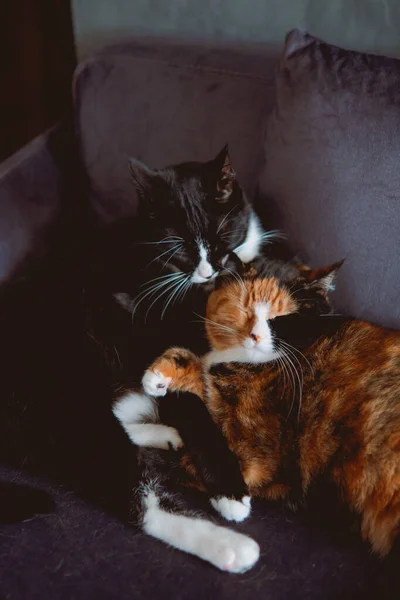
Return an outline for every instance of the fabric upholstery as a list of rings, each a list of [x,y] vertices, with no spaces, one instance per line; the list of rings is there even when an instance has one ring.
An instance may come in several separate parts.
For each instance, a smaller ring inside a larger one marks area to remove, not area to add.
[[[20,265],[29,257],[38,250],[47,231],[57,218],[61,209],[61,196],[59,192],[60,171],[54,148],[54,143],[57,136],[57,130],[41,135],[4,162],[0,164],[0,285],[5,283]]]
[[[272,118],[268,120],[264,145],[266,162],[260,181],[260,190],[269,211],[274,207],[276,223],[284,229],[292,245],[302,259],[316,265],[328,264],[346,258],[337,281],[336,305],[339,311],[390,326],[400,326],[400,171],[400,61],[348,51],[326,44],[305,33],[294,31],[288,36],[281,60],[277,83],[277,103]]]
[[[247,191],[252,195],[263,162],[262,139],[263,120],[273,101],[272,87],[277,54],[268,47],[220,48],[174,44],[170,43],[155,48],[148,45],[110,49],[85,62],[78,71],[75,82],[76,122],[83,160],[89,176],[94,207],[101,217],[109,220],[135,211],[136,199],[129,176],[128,157],[133,156],[153,167],[160,167],[188,160],[208,160],[214,157],[225,144],[229,143],[232,160],[240,180]]]
[[[19,474],[13,470],[0,468],[0,476],[46,490],[55,499],[56,513],[39,516],[26,522],[0,527],[0,597],[18,600],[127,600],[203,600],[207,599],[274,600],[376,600],[395,600],[400,594],[400,578],[398,572],[399,552],[383,562],[373,557],[355,534],[344,530],[341,516],[327,505],[319,507],[317,502],[306,512],[294,513],[287,509],[269,504],[257,503],[252,517],[242,525],[235,525],[234,529],[253,536],[262,546],[262,557],[252,571],[242,575],[231,575],[220,572],[208,564],[171,548],[122,523],[112,516],[72,496],[60,487]]]
[[[0,481],[29,484],[47,490],[55,502],[55,512],[20,523],[0,524],[0,597],[21,600],[114,600],[151,599],[202,600],[206,598],[338,600],[391,599],[400,596],[399,548],[384,562],[372,556],[339,509],[324,496],[317,496],[308,509],[293,513],[280,505],[256,503],[252,519],[234,528],[253,536],[263,547],[259,564],[246,575],[230,576],[161,543],[126,525],[114,515],[127,513],[134,468],[133,446],[111,415],[107,391],[108,379],[99,356],[99,349],[86,331],[82,317],[81,287],[72,288],[78,266],[65,262],[65,256],[35,283],[23,281],[0,306],[2,365],[0,415],[0,456],[9,466],[0,467]],[[97,212],[108,219],[135,208],[124,160],[130,153],[156,167],[189,158],[207,158],[227,141],[231,142],[233,161],[250,192],[254,189],[263,162],[262,123],[273,102],[274,55],[264,48],[252,49],[195,48],[190,45],[132,45],[103,53],[80,68],[76,81],[77,130]],[[3,173],[0,189],[11,212],[24,205],[23,215],[29,215],[40,197],[49,209],[59,204],[61,190],[69,202],[79,204],[79,196],[65,188],[65,177],[59,190],[59,157],[46,137],[35,146],[33,155]],[[38,211],[22,222],[27,231],[49,213]],[[306,211],[295,217],[299,230],[308,219]],[[57,145],[68,155],[72,150],[62,138]],[[25,474],[28,470],[41,474],[39,480]],[[48,483],[44,476],[61,485]]]

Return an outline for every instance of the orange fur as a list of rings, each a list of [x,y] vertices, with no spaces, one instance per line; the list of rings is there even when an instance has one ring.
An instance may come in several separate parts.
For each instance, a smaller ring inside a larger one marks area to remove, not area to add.
[[[271,319],[295,312],[297,307],[295,300],[285,288],[280,287],[276,278],[260,280],[247,279],[232,282],[227,290],[222,293],[220,289],[214,291],[210,296],[207,304],[206,317],[206,330],[208,339],[212,347],[216,350],[224,350],[242,343],[245,338],[251,332],[254,322],[254,305],[264,301],[267,297],[270,308],[269,316]]]
[[[203,399],[213,419],[220,427],[231,449],[239,459],[243,476],[252,495],[271,499],[284,498],[291,503],[304,497],[312,481],[323,473],[327,474],[351,509],[361,516],[361,534],[378,554],[386,555],[400,529],[400,332],[387,330],[361,321],[347,320],[332,334],[321,336],[297,358],[303,373],[303,399],[300,413],[292,411],[293,391],[278,362],[271,362],[260,365],[240,364],[225,364],[205,370],[199,358],[184,350],[172,349],[156,362],[156,368],[174,379],[170,389],[194,391]],[[261,280],[234,281],[211,293],[207,308],[207,335],[214,350],[226,349],[241,343],[251,328],[254,303],[264,301],[271,305],[270,319],[298,311],[298,300],[274,278]],[[190,473],[190,461],[186,458],[185,467]]]

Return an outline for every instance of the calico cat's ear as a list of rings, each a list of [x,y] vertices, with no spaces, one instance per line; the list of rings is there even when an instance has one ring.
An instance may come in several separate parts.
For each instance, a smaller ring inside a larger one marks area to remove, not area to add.
[[[129,167],[132,179],[133,182],[140,196],[144,196],[148,190],[151,186],[151,182],[156,176],[156,172],[154,171],[138,160],[130,157],[129,162]]]
[[[329,266],[318,269],[311,269],[303,265],[297,267],[301,273],[302,277],[314,287],[320,288],[325,294],[334,289],[333,283],[337,272],[344,262],[344,259]]]
[[[216,200],[220,203],[226,203],[229,199],[232,193],[234,184],[236,180],[236,174],[232,166],[228,150],[228,145],[225,145],[221,152],[216,157],[213,162],[217,171],[217,187]]]
[[[215,281],[215,288],[217,289],[223,285],[228,281],[238,281],[238,274],[240,278],[241,277],[245,276],[247,273],[248,264],[246,266],[234,252],[230,252],[227,260],[221,272],[221,276],[217,277]]]

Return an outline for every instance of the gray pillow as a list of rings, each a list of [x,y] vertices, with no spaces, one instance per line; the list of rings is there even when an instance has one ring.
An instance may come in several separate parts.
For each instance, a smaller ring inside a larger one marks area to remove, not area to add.
[[[269,199],[264,205],[269,211],[272,203],[277,225],[285,230],[294,250],[305,260],[316,266],[347,258],[337,279],[335,301],[338,311],[392,326],[400,327],[400,60],[348,51],[322,42],[305,33],[293,31],[287,37],[277,78],[276,107],[266,126],[265,149],[266,162],[259,184],[261,196]]]

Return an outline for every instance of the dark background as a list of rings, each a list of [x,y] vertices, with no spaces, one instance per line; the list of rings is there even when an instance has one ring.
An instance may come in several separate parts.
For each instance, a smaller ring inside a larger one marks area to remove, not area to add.
[[[71,78],[76,62],[74,45],[70,3],[66,0],[2,0],[0,4],[0,71],[1,75],[0,94],[0,162],[37,135],[54,124],[69,110],[71,99]]]

